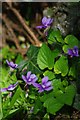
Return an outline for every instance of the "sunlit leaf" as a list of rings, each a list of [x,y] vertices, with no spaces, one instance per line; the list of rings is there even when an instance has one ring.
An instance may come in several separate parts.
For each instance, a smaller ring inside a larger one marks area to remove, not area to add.
[[[51,44],[55,42],[65,43],[64,42],[62,38],[62,36],[59,30],[55,30],[51,29],[49,32],[48,39],[48,43]]]
[[[68,61],[66,57],[65,56],[61,56],[55,63],[54,67],[54,71],[56,74],[60,74],[60,72],[62,76],[63,76],[67,75],[68,71]]]
[[[67,53],[69,48],[73,48],[74,46],[78,46],[79,45],[79,41],[78,40],[75,36],[71,35],[67,35],[64,40],[65,44],[66,43],[63,47],[63,51],[66,53]]]
[[[54,61],[53,54],[52,52],[46,44],[43,44],[41,48],[40,49],[39,54],[38,52],[37,62],[41,70],[42,68],[42,70],[48,67],[50,69],[52,69],[54,65]]]

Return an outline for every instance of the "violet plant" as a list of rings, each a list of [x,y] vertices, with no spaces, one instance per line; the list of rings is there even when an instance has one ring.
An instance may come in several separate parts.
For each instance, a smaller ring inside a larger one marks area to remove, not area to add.
[[[53,18],[48,17],[44,16],[42,19],[42,24],[38,26],[35,27],[38,29],[44,29],[44,32],[47,37],[48,34],[48,30],[49,30],[51,25],[53,22]]]
[[[40,29],[49,27],[52,23],[53,22],[53,18],[47,18],[45,15],[42,19],[42,24],[41,25],[36,27],[36,28]]]
[[[10,63],[7,59],[6,62],[10,68],[11,66],[12,69],[16,69],[18,66],[19,65],[14,63],[11,61]]]
[[[78,57],[79,55],[78,51],[79,53],[78,48],[77,46],[73,46],[75,47],[72,49],[68,49],[68,55],[72,56],[71,57],[75,56]]]
[[[22,75],[22,79],[26,82],[26,84],[30,85],[35,83],[38,78],[37,78],[35,74],[31,74],[31,70],[30,72],[29,70],[26,76]]]
[[[13,67],[11,68],[16,69],[14,72],[14,76],[16,76],[16,82],[14,85],[10,85],[7,87],[0,88],[3,96],[6,91],[13,91],[14,95],[9,99],[13,99],[10,101],[10,107],[7,113],[6,111],[5,110],[5,105],[3,106],[3,110],[6,112],[2,113],[5,114],[4,117],[5,119],[7,115],[8,116],[13,107],[15,108],[16,101],[19,101],[19,103],[23,108],[26,111],[31,111],[30,114],[31,114],[30,117],[39,113],[43,113],[44,114],[43,119],[46,114],[51,114],[55,115],[62,107],[66,107],[63,105],[71,106],[74,108],[78,109],[78,104],[76,101],[76,95],[78,95],[79,90],[77,84],[80,80],[79,78],[80,78],[79,72],[80,70],[80,41],[73,35],[68,35],[65,37],[63,37],[58,29],[52,29],[50,28],[48,32],[47,39],[48,44],[44,43],[42,45],[40,48],[36,47],[31,45],[27,53],[28,61],[27,59],[25,63],[24,60],[24,59],[19,62],[16,64],[12,62],[6,61],[9,67]],[[49,18],[44,17],[42,20],[42,25],[37,27],[38,28],[45,28],[48,26],[50,26],[53,20]],[[11,74],[10,73],[12,79],[14,79],[13,75]],[[18,67],[22,64],[21,63],[24,64],[20,67]],[[27,108],[24,107],[26,104]],[[27,94],[27,97],[24,96]],[[6,101],[7,106],[9,107]],[[25,68],[26,66],[26,70]]]
[[[6,88],[1,88],[0,92],[1,91],[2,92],[9,91],[13,91],[16,87],[18,83],[17,81],[16,83],[12,85],[13,84],[10,85]]]
[[[42,77],[42,83],[41,84],[35,83],[33,83],[33,86],[37,88],[38,88],[39,91],[37,92],[41,92],[40,93],[44,91],[49,91],[53,89],[52,84],[51,86],[51,81],[48,81],[48,77],[46,75],[43,79]]]

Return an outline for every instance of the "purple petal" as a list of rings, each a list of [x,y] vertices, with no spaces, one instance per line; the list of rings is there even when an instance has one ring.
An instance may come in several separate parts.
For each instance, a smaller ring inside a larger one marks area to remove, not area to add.
[[[75,45],[73,50],[74,56],[79,56],[78,51],[78,47],[76,46]]]
[[[37,83],[33,83],[33,86],[37,88],[38,88],[39,91],[37,92],[43,92],[44,90],[41,85]]]
[[[68,55],[71,55],[73,58],[73,50],[72,49],[68,49]]]
[[[41,29],[45,27],[42,25],[38,26],[35,27],[39,29]]]
[[[39,92],[40,93],[44,91],[44,89],[39,89],[38,93]]]
[[[31,74],[31,72],[30,70],[27,74],[27,79],[29,79]]]
[[[7,64],[12,68],[15,69],[19,66],[11,61],[10,63],[8,60],[6,60]]]
[[[37,78],[38,79],[35,74],[33,74],[29,77],[34,80],[31,81],[33,82],[36,82]]]
[[[73,49],[78,50],[78,47],[76,46],[73,47],[75,48]]]
[[[11,61],[9,64],[12,66],[16,65]]]
[[[72,58],[74,56],[78,57],[79,55],[78,51],[78,47],[76,46],[75,45],[73,49],[68,49],[68,56],[69,54]]]
[[[17,81],[14,85],[7,86],[9,87],[6,89],[10,90],[14,90],[16,86],[18,83]]]
[[[43,76],[42,83],[43,84],[44,84],[48,81],[48,77],[46,75],[44,78]]]
[[[17,68],[18,66],[18,64],[15,64],[14,68]]]
[[[15,88],[15,86],[14,85],[10,85],[9,87],[8,85],[8,90],[14,90]]]
[[[37,78],[35,78],[32,80],[32,84],[36,82],[37,80]]]
[[[32,81],[27,81],[27,84],[30,85],[32,84]]]
[[[43,16],[42,23],[43,25],[47,25],[46,24],[48,18],[45,16],[44,18]]]
[[[1,90],[0,91],[3,92],[7,91],[7,88],[1,88]]]
[[[1,92],[4,92],[10,90],[14,90],[16,86],[18,83],[17,81],[14,85],[9,85],[8,88],[1,88]]]
[[[31,74],[30,78],[34,79],[35,77],[36,79],[36,75],[35,74]]]
[[[51,18],[44,17],[42,20],[42,24],[46,27],[50,26],[50,25],[53,21],[53,19]]]
[[[13,63],[14,62],[10,62],[10,67],[15,68],[13,69],[17,68],[18,65]]]
[[[50,25],[53,21],[52,17],[51,19],[50,17],[48,25]]]
[[[41,85],[37,83],[33,83],[33,86],[37,88],[40,88],[41,86]]]
[[[51,86],[51,81],[47,82],[46,85],[45,83],[46,87]]]
[[[27,79],[26,76],[22,75],[22,79],[27,83]]]
[[[48,18],[46,22],[46,26],[50,25],[51,24],[53,20],[50,18]]]
[[[53,89],[53,87],[51,86],[44,89],[47,91],[49,91]]]
[[[9,66],[10,64],[8,60],[7,59],[6,61]]]

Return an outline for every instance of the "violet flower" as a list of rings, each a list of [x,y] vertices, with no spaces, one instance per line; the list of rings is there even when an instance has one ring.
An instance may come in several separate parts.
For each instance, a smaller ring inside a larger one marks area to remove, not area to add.
[[[37,92],[41,92],[40,93],[44,91],[49,91],[53,89],[53,87],[51,85],[51,81],[48,81],[48,77],[46,76],[42,79],[42,83],[41,84],[35,83],[32,85],[37,88],[38,88],[39,91]]]
[[[68,56],[69,54],[72,58],[74,56],[78,57],[79,55],[78,51],[78,47],[76,46],[75,45],[73,49],[68,49]]]
[[[45,15],[42,19],[42,25],[35,27],[40,29],[45,28],[46,28],[51,25],[51,24],[53,21],[53,19],[51,18],[47,18]]]
[[[2,92],[8,91],[11,91],[15,89],[18,83],[17,81],[16,83],[12,85],[13,84],[10,85],[6,88],[1,88],[0,92],[1,91]]]
[[[8,65],[9,66],[14,69],[16,69],[18,66],[19,65],[12,62],[13,61],[9,62],[7,59],[6,61]]]
[[[24,75],[22,75],[22,79],[26,82],[26,84],[30,85],[36,82],[37,78],[38,79],[35,74],[31,74],[31,70],[30,72],[29,70],[26,76]]]

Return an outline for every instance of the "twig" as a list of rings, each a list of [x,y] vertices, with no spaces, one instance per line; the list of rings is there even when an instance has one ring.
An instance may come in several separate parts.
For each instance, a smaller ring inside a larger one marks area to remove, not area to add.
[[[25,55],[27,50],[29,49],[27,48],[22,48],[21,54],[24,56]],[[21,52],[17,49],[14,49],[15,54],[16,53],[20,53]],[[12,52],[13,52],[13,49],[10,48],[9,50]]]
[[[17,10],[9,5],[7,1],[7,3],[8,5],[13,12],[16,16],[24,28],[33,39],[35,42],[36,46],[41,46],[42,42],[41,44],[41,40],[40,42],[36,36],[35,36],[33,32],[25,22],[25,21]]]
[[[14,33],[14,32],[9,23],[6,17],[7,16],[2,16],[2,18],[5,24],[8,29],[7,32],[10,38],[9,39],[14,42],[17,48],[17,49],[13,51],[15,52],[16,51],[22,54],[23,56],[25,54],[28,48],[24,49],[23,47],[23,50],[19,44],[19,42],[15,34]]]
[[[24,29],[18,28],[20,27],[15,24],[13,22],[12,25],[11,25],[13,29],[17,30],[19,32],[24,34],[29,40],[34,46],[35,44],[35,43],[32,39]]]
[[[10,33],[12,36],[12,40],[13,38],[16,45],[17,49],[20,49],[20,46],[18,40],[13,31],[10,25],[9,24],[8,20],[7,20],[6,16],[3,15],[2,18],[4,22]]]

